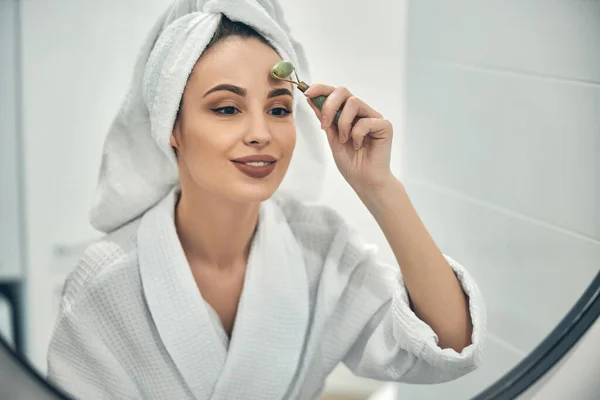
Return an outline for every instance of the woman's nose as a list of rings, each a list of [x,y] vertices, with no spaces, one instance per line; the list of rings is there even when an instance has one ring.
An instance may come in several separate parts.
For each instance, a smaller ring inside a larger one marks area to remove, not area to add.
[[[268,144],[271,140],[271,134],[265,117],[260,116],[256,116],[258,117],[253,117],[249,124],[244,140],[247,145],[260,146],[264,146]]]

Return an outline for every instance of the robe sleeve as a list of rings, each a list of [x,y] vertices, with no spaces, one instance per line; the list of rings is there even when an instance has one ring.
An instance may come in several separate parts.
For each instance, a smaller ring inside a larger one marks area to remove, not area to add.
[[[75,399],[137,399],[141,398],[133,383],[128,377],[126,372],[111,351],[102,341],[91,326],[83,319],[78,318],[72,310],[63,307],[52,337],[48,352],[48,380],[61,390]]]
[[[356,375],[382,381],[390,381],[412,383],[441,383],[456,379],[476,369],[481,361],[483,344],[486,328],[486,311],[482,298],[475,282],[464,268],[449,257],[445,256],[461,284],[463,290],[468,297],[468,304],[473,326],[472,337],[472,344],[466,347],[459,353],[452,349],[441,349],[438,345],[438,337],[430,326],[418,318],[411,308],[408,293],[398,267],[383,264],[375,260],[374,256],[366,256],[358,264],[348,284],[348,290],[353,298],[353,307],[362,308],[369,304],[381,304],[370,317],[343,360],[344,364]]]

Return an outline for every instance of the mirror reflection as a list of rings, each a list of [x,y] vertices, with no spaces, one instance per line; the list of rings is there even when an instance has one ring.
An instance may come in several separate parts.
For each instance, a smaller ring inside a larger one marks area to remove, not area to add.
[[[56,3],[7,1],[1,3],[0,93],[0,217],[0,332],[43,376],[73,398],[290,399],[462,399],[475,396],[522,360],[564,316],[599,269],[600,243],[597,173],[600,60],[591,56],[600,36],[600,5],[592,2],[554,4],[551,8],[510,2],[491,8],[471,2],[376,1],[368,17],[361,2],[224,1],[160,0],[86,4],[67,0]]]

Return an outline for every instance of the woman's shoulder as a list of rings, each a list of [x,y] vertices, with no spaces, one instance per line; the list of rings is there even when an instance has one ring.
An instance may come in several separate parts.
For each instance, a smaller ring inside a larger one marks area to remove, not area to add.
[[[279,195],[273,198],[285,215],[288,222],[292,228],[297,228],[302,227],[309,229],[338,231],[347,228],[348,224],[340,213],[332,207],[324,203],[304,201],[295,198],[291,196]]]
[[[110,280],[112,275],[118,274],[119,270],[136,268],[138,262],[137,243],[137,232],[140,223],[139,219],[129,223],[114,231],[109,233],[87,246],[74,268],[66,279],[62,292],[63,302],[74,304],[77,298],[90,289],[96,282]]]
[[[333,250],[344,248],[346,252],[359,254],[369,249],[369,245],[363,240],[358,229],[333,207],[329,205],[317,202],[309,202],[290,197],[278,196],[275,200],[283,212],[290,228],[299,244],[305,248],[325,256]]]

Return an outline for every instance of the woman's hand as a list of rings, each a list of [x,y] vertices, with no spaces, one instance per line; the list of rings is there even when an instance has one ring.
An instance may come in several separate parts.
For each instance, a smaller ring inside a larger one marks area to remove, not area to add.
[[[383,119],[382,115],[376,111],[344,87],[335,87],[319,84],[313,84],[305,93],[308,102],[321,122],[321,126],[326,132],[336,165],[342,175],[355,191],[370,192],[381,188],[394,178],[390,168],[390,162],[393,128],[390,121]],[[320,111],[308,98],[316,97],[321,95],[328,96]],[[342,109],[337,126],[333,121],[335,113]]]

